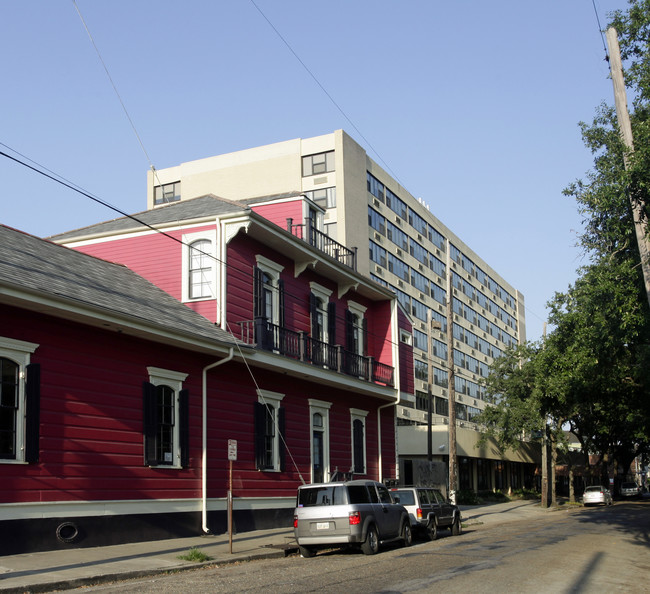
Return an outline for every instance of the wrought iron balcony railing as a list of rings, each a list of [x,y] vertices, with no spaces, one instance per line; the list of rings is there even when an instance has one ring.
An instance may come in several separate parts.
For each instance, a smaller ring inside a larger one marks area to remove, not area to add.
[[[348,248],[339,243],[318,229],[309,221],[304,224],[294,224],[292,218],[287,218],[287,230],[295,236],[305,241],[314,247],[333,258],[342,264],[356,271],[357,261],[356,263],[357,248]]]
[[[385,364],[378,362],[372,357],[363,356],[346,350],[341,345],[333,345],[314,339],[305,332],[294,331],[269,322],[264,318],[257,318],[253,320],[239,322],[240,334],[239,338],[248,344],[256,344],[258,348],[279,354],[283,356],[335,371],[367,381],[393,387],[394,383],[394,368]]]

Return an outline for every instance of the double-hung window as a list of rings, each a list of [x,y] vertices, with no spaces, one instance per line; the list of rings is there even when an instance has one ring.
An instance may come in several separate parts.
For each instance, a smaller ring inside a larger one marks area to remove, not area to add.
[[[329,345],[336,344],[336,303],[329,300],[333,291],[314,282],[310,282],[311,291],[309,304],[311,321],[312,360],[316,365],[336,366],[334,349],[330,349]]]
[[[256,466],[257,470],[274,471],[284,471],[285,457],[285,445],[284,441],[285,423],[284,408],[280,407],[284,394],[258,389],[258,400],[255,404],[254,411],[255,453]]]
[[[39,455],[39,431],[40,365],[30,363],[30,357],[39,345],[22,341],[0,337],[0,462],[37,462]]]
[[[215,299],[217,294],[216,286],[217,282],[216,249],[216,231],[208,231],[183,235],[183,259],[182,266],[183,276],[182,297],[183,301],[207,299]]]
[[[174,468],[188,467],[189,463],[189,393],[181,387],[188,374],[148,366],[149,380],[143,384],[144,413],[145,466],[166,466]]]

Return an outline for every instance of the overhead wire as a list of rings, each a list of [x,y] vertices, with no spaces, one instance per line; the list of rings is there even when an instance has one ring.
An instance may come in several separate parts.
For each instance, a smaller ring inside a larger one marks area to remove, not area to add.
[[[13,161],[71,190],[108,208],[164,237],[190,249],[194,249],[201,254],[224,266],[245,280],[252,282],[254,275],[238,268],[212,254],[197,249],[180,239],[142,220],[136,216],[126,213],[121,209],[94,195],[79,186],[10,147],[0,141],[0,145],[14,152],[32,163],[32,165],[5,152],[0,150],[0,155]],[[446,360],[441,362],[432,358],[427,347],[427,355],[423,358],[426,362],[444,370],[449,369]],[[243,352],[239,349],[241,356],[259,394],[259,384],[255,378]],[[369,336],[378,337],[386,344],[393,346],[400,344],[383,335],[369,333]],[[473,379],[465,372],[463,368],[456,365],[456,375],[468,379]],[[225,330],[233,337],[234,342],[239,341],[227,322]],[[296,303],[303,304],[297,295],[286,294],[285,298],[294,299]],[[346,320],[341,316],[336,317],[340,323]],[[291,452],[287,449],[292,459],[295,463]]]
[[[392,171],[390,167],[370,142],[363,134],[353,121],[342,108],[313,72],[301,58],[284,36],[280,32],[255,1],[256,0],[250,0],[251,3],[288,49],[291,53],[326,96],[346,120],[350,124],[363,140],[370,149],[374,152],[377,157],[383,164],[388,172],[402,185],[402,183],[396,174]]]

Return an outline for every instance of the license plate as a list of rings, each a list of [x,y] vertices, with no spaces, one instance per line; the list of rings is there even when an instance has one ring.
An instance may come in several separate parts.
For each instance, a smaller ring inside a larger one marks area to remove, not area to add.
[[[319,530],[329,530],[330,526],[330,523],[328,522],[318,522],[316,525],[316,529]]]

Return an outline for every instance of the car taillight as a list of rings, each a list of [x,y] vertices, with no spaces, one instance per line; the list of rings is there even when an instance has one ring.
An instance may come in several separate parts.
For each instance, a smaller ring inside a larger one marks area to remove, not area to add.
[[[352,525],[358,525],[361,523],[361,519],[360,512],[356,511],[358,512],[351,512],[349,515],[349,524]]]
[[[298,523],[298,519],[297,515],[294,515],[293,527],[296,528],[297,528]]]
[[[421,508],[417,508],[416,512],[417,516],[418,519],[422,519],[422,510]]]

